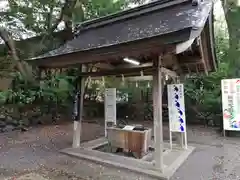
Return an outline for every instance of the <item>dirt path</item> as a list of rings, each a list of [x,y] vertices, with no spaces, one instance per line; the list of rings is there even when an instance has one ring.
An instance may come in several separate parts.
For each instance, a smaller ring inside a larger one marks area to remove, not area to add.
[[[107,168],[98,164],[90,163],[86,161],[69,157],[59,153],[60,149],[66,148],[71,146],[72,136],[72,124],[65,124],[58,126],[48,126],[36,128],[23,133],[17,132],[13,132],[5,134],[0,134],[0,180],[8,178],[18,180],[44,180],[48,179],[55,180],[64,180],[68,179],[77,180],[84,180],[88,179],[99,180],[133,180],[140,179],[152,180],[151,178],[147,178],[131,172],[119,170],[115,168]],[[188,128],[188,141],[197,148],[184,164],[175,174],[172,180],[240,180],[240,138],[229,138],[225,140],[222,138],[211,129],[202,128],[198,126]],[[83,123],[83,141],[94,139],[104,134],[103,127],[96,124],[89,124]],[[166,126],[164,131],[167,131]]]

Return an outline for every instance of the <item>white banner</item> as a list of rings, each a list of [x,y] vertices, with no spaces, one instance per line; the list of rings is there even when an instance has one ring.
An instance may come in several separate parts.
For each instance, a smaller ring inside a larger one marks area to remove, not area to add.
[[[169,121],[170,131],[175,132],[186,132],[186,121],[185,110],[184,91],[183,84],[171,84],[167,86],[168,92],[168,105],[169,117]]]
[[[116,123],[116,88],[107,88],[109,89],[105,89],[105,103],[104,101],[105,105],[105,122],[114,122],[115,125]]]
[[[224,130],[230,130],[239,131],[240,129],[240,79],[225,79],[221,81],[222,95],[222,104],[223,120]]]

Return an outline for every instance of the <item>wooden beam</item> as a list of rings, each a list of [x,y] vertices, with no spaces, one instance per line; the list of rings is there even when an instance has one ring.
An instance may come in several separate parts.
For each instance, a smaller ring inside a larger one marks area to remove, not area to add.
[[[139,66],[133,65],[121,65],[116,67],[117,69],[124,68],[140,67],[146,67],[153,66],[153,63],[151,62],[147,63],[146,63],[138,65]],[[161,67],[161,71],[166,74],[172,77],[174,77],[178,76],[176,72],[171,70],[164,67]]]
[[[141,76],[137,75],[139,76],[124,76],[124,80],[127,81],[150,81],[154,78],[152,78],[152,73],[151,75]],[[98,76],[99,77],[91,77],[91,80],[102,80],[102,77]],[[123,77],[121,76],[115,76],[120,79]]]
[[[96,67],[102,69],[114,69],[115,67],[109,63],[98,63],[93,65]]]
[[[201,57],[198,55],[194,54],[190,53],[192,54],[188,53],[183,53],[185,54],[178,54],[177,56],[180,62],[183,63],[194,62],[201,61]]]
[[[190,48],[195,39],[191,39],[182,43],[177,44],[176,47],[176,54],[179,54],[185,51],[189,48]]]
[[[79,73],[79,76],[86,77],[91,77],[108,76],[122,76],[120,75],[129,76],[141,76],[141,70],[143,73],[143,75],[152,75],[153,71],[157,68],[152,66],[151,66],[148,66],[144,67],[129,68],[121,69],[116,69],[108,70],[93,72],[85,72]],[[178,76],[177,73],[166,68],[162,67],[161,68],[161,72],[171,77],[176,77]]]
[[[195,67],[197,74],[199,73],[197,64]]]
[[[191,73],[190,69],[187,63],[186,65],[189,75]]]
[[[80,73],[79,76],[85,77],[89,77],[89,76],[93,77],[102,76],[112,76],[116,75],[117,77],[117,75],[134,74],[139,73],[139,77],[141,71],[146,72],[146,71],[148,72],[152,72],[154,68],[152,66],[149,66],[145,67],[129,68],[122,69],[118,69],[108,70],[93,72],[88,72]]]
[[[137,76],[135,77],[126,77],[125,80],[128,81],[150,81],[154,78],[151,76]]]
[[[177,77],[178,75],[176,72],[163,67],[161,67],[161,72],[162,72],[167,75],[171,77]]]
[[[151,62],[147,63],[145,63],[138,65],[128,64],[128,63],[116,66],[115,69],[130,68],[140,67],[144,67],[153,66],[153,63]]]
[[[199,38],[200,44],[199,42],[200,46],[199,47],[201,55],[201,61],[203,65],[205,73],[208,74],[208,67],[207,63],[208,59],[207,55],[208,53],[207,54],[206,44],[205,40],[204,31],[201,33],[200,40]]]

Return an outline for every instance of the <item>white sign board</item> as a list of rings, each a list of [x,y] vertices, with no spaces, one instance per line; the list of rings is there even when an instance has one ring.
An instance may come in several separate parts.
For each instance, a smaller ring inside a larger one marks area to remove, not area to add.
[[[222,93],[222,102],[223,120],[224,130],[230,130],[239,131],[240,129],[240,79],[225,79],[221,81]]]
[[[184,92],[183,84],[171,84],[167,86],[168,92],[168,105],[169,117],[169,121],[170,131],[173,132],[186,132],[186,122],[185,111]]]
[[[116,124],[116,88],[107,88],[109,89],[105,89],[105,122],[114,122],[112,123]]]

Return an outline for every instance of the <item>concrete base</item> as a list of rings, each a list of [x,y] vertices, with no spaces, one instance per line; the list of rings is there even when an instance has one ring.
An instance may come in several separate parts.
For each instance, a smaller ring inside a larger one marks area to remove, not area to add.
[[[81,144],[81,148],[68,148],[61,151],[62,153],[83,159],[92,161],[98,163],[111,166],[116,166],[114,167],[125,169],[146,175],[162,179],[169,179],[186,159],[191,153],[194,149],[194,147],[188,146],[188,149],[182,149],[178,146],[174,144],[172,150],[169,149],[169,143],[165,143],[164,146],[163,160],[164,164],[164,170],[165,171],[161,172],[155,167],[153,159],[153,154],[149,154],[141,159],[137,159],[126,157],[121,156],[109,153],[104,153],[94,149],[107,143],[107,138],[101,138]]]

